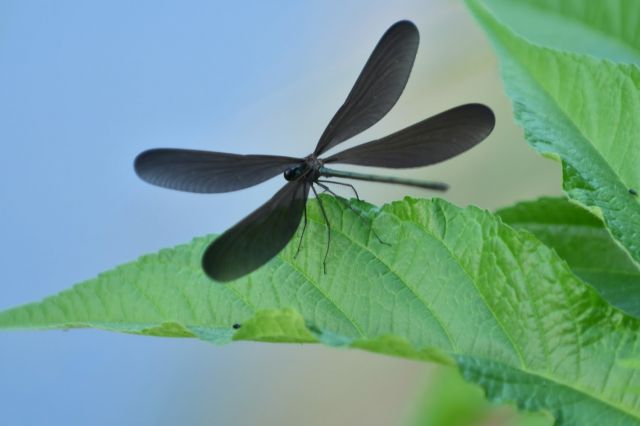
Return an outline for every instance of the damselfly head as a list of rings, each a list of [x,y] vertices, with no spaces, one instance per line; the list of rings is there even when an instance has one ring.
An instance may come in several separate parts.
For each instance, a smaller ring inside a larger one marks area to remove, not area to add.
[[[304,163],[297,166],[289,168],[284,171],[284,178],[288,181],[295,181],[302,177],[308,169],[308,167],[306,163]]]
[[[283,173],[285,179],[290,182],[305,178],[306,181],[313,182],[320,176],[320,168],[323,166],[324,162],[315,155],[312,154],[304,158],[304,163],[287,169]]]

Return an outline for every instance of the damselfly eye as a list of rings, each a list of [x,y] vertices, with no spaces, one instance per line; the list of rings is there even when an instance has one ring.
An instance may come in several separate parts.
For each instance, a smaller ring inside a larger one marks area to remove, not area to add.
[[[302,165],[300,166],[292,167],[285,170],[284,173],[284,178],[288,181],[293,181],[297,179],[303,174],[305,168],[306,167]]]

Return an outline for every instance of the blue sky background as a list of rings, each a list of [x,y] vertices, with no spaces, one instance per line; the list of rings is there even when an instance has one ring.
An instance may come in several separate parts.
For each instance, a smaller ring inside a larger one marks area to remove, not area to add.
[[[378,38],[395,20],[412,19],[421,31],[421,46],[411,79],[399,103],[384,121],[355,139],[354,143],[380,136],[463,102],[484,102],[496,110],[498,125],[492,137],[470,153],[444,164],[399,174],[442,180],[453,185],[446,197],[460,205],[472,204],[493,208],[535,195],[560,193],[558,166],[537,156],[523,143],[521,131],[512,123],[510,108],[499,81],[496,62],[487,41],[460,2],[448,0],[263,2],[165,1],[4,1],[0,5],[0,230],[0,310],[39,299],[148,252],[188,241],[195,236],[224,230],[259,205],[282,184],[278,178],[240,193],[205,196],[168,191],[139,182],[132,170],[133,157],[144,149],[163,146],[236,152],[305,155],[311,151],[323,129],[345,97]],[[217,424],[397,424],[407,417],[428,367],[416,363],[359,352],[329,350],[320,347],[242,343],[220,348],[193,340],[149,338],[86,330],[0,334],[0,424],[128,425]],[[378,203],[408,195],[432,196],[421,191],[363,183],[357,185],[363,198]]]

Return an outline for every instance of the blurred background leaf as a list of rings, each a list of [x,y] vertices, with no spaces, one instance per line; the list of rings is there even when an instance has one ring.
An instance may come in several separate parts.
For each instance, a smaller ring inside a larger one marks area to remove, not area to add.
[[[426,385],[422,398],[418,401],[415,418],[409,425],[414,426],[548,426],[553,424],[552,417],[542,413],[521,413],[508,406],[496,406],[488,403],[481,388],[466,382],[455,368],[447,367],[442,367],[435,370]]]

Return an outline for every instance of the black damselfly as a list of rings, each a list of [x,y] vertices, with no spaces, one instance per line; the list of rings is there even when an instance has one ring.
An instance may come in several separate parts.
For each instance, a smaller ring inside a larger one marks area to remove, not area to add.
[[[293,237],[303,217],[306,226],[306,203],[310,190],[317,196],[315,185],[327,190],[325,177],[347,178],[406,185],[441,191],[447,190],[447,184],[334,170],[326,164],[338,163],[391,168],[411,168],[437,163],[462,153],[485,139],[493,129],[495,121],[492,110],[482,104],[467,104],[450,109],[385,137],[362,144],[324,158],[318,157],[340,143],[362,132],[380,120],[395,104],[407,83],[418,48],[419,35],[414,23],[402,20],[389,28],[375,47],[347,98],[324,131],[313,153],[304,158],[264,155],[247,155],[179,149],[151,149],[140,154],[135,161],[135,170],[139,177],[152,184],[177,190],[201,193],[222,193],[250,187],[282,173],[287,182],[270,200],[213,241],[207,248],[202,259],[203,269],[211,279],[224,282],[236,279],[257,269],[279,253]],[[322,201],[318,199],[320,208],[327,223],[330,238],[330,226]]]

